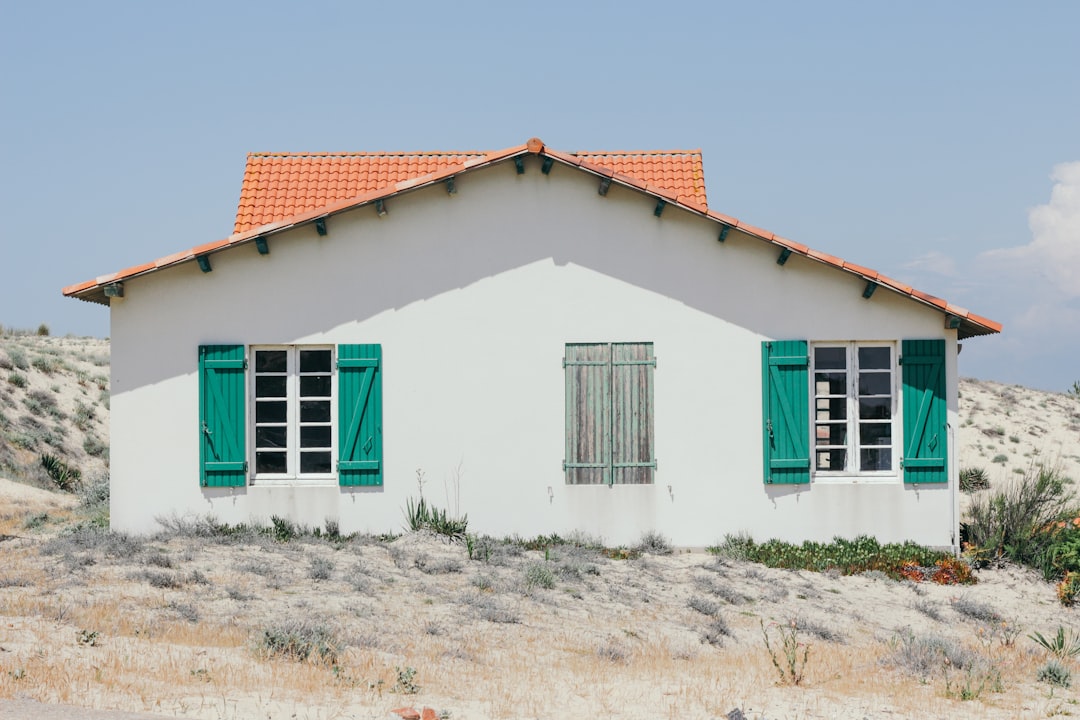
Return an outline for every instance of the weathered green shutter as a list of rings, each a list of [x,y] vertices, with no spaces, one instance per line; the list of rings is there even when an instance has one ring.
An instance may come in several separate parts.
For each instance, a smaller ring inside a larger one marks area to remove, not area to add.
[[[201,486],[209,487],[233,487],[246,485],[245,408],[244,345],[208,345],[199,347],[200,479]]]
[[[608,344],[567,344],[564,361],[566,381],[566,452],[564,462],[567,485],[611,483],[611,379],[610,350]]]
[[[904,454],[902,461],[905,483],[943,483],[948,481],[947,458],[947,407],[945,391],[945,341],[941,339],[928,340],[903,340],[901,358],[903,384]]]
[[[762,348],[764,482],[770,484],[804,484],[810,481],[809,424],[809,394],[808,349],[806,340],[763,342]]]
[[[656,466],[653,443],[653,370],[655,363],[652,343],[616,343],[611,345],[611,385],[612,459],[611,482],[617,484],[647,484],[653,482],[653,471]]]
[[[339,433],[338,470],[339,486],[375,486],[383,484],[381,357],[381,344],[367,344],[338,345],[338,384],[339,406],[338,421]]]

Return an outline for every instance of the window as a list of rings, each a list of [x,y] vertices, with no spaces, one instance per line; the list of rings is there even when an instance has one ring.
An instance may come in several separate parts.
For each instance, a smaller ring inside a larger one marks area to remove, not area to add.
[[[652,343],[590,343],[566,345],[564,361],[566,394],[566,455],[564,466],[567,484],[652,484],[655,467],[653,421],[653,376],[655,365]]]
[[[848,343],[841,345],[814,345],[812,354],[813,370],[814,470],[818,473],[866,473],[895,472],[893,446],[896,398],[893,365],[893,346],[885,344]]]
[[[335,479],[342,486],[382,485],[382,417],[381,346],[348,344],[335,346],[302,345],[276,346],[211,345],[199,347],[200,481],[206,487],[242,487],[249,482],[287,482]]]
[[[944,339],[902,340],[896,357],[897,343],[848,342],[811,344],[804,340],[768,341],[762,343],[762,400],[764,481],[768,484],[807,484],[813,473],[816,478],[867,477],[894,478],[901,472],[905,483],[945,483],[949,479],[947,457],[948,419],[945,370],[946,344]]]
[[[254,478],[329,477],[333,471],[335,413],[331,411],[335,398],[335,385],[333,373],[333,350],[329,348],[294,346],[290,347],[252,348],[253,367],[252,404]]]

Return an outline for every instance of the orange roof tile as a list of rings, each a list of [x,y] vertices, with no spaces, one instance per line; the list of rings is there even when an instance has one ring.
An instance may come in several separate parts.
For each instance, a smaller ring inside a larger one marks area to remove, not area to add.
[[[371,153],[304,155],[249,154],[235,233],[226,239],[205,244],[92,280],[63,288],[63,295],[109,305],[104,286],[196,259],[196,255],[255,241],[258,237],[275,233],[426,185],[436,183],[463,172],[527,154],[550,158],[660,199],[734,229],[746,235],[792,251],[807,258],[885,286],[916,301],[959,318],[959,338],[1001,332],[1002,325],[866,268],[805,246],[706,207],[704,185],[699,181],[701,164],[700,151],[677,151],[642,153],[564,153],[547,149],[539,139],[533,138],[526,144],[488,153]],[[295,200],[300,174],[325,171],[327,178],[304,178],[309,189],[313,183],[321,188],[313,199],[306,189],[298,205]],[[684,164],[691,171],[655,177],[655,166],[664,164],[652,156],[666,156],[672,165]],[[652,164],[654,177],[646,180],[644,166]],[[320,165],[314,172],[304,164],[309,161]],[[268,218],[257,224],[255,216]],[[263,190],[262,181],[273,193]]]
[[[432,173],[472,161],[490,161],[506,152],[463,151],[459,152],[255,153],[248,155],[233,233],[239,233],[341,200],[345,200],[389,187],[404,189],[403,183],[412,182]],[[576,165],[583,160],[616,173],[627,175],[674,196],[685,195],[701,205],[706,205],[701,150],[688,151],[640,151],[628,152],[550,153],[554,157]],[[535,149],[526,147],[529,152],[538,153],[544,144],[535,138]]]

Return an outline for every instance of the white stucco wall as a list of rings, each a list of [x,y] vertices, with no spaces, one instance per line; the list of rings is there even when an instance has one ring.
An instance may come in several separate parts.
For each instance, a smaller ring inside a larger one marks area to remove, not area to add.
[[[334,517],[345,532],[401,530],[405,500],[417,494],[416,469],[426,474],[425,496],[446,507],[445,486],[458,479],[461,512],[468,513],[471,530],[496,535],[584,531],[613,544],[634,542],[644,530],[657,530],[681,546],[713,544],[727,532],[750,531],[756,538],[819,539],[869,533],[884,541],[911,539],[941,547],[955,544],[957,502],[952,487],[903,485],[902,481],[769,486],[762,483],[760,343],[763,339],[862,340],[946,338],[950,425],[956,427],[956,343],[941,314],[881,288],[869,301],[862,298],[863,281],[801,257],[776,265],[777,250],[735,233],[719,244],[716,225],[669,206],[660,219],[653,216],[654,200],[617,186],[601,198],[594,178],[557,164],[548,177],[530,157],[524,176],[506,164],[460,176],[454,197],[439,186],[392,199],[382,219],[368,206],[329,219],[326,238],[309,226],[271,237],[267,257],[248,245],[212,255],[213,272],[203,274],[194,262],[125,283],[125,298],[112,304],[112,523],[118,530],[152,531],[157,516],[211,513],[224,522],[263,521],[276,514],[313,526]],[[209,343],[381,343],[383,352],[384,485],[378,488],[290,487],[203,488],[199,487],[197,346]],[[658,364],[655,373],[656,483],[644,486],[566,486],[564,478],[564,347],[567,342],[653,341]]]

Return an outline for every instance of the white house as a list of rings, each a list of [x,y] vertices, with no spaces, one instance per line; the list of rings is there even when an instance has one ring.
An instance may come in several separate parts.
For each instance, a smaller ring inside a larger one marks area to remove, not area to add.
[[[117,530],[151,532],[158,516],[211,514],[231,524],[280,516],[314,527],[336,519],[343,532],[401,530],[406,500],[417,495],[417,471],[425,474],[427,500],[470,518],[469,530],[496,535],[585,532],[619,545],[654,529],[681,546],[710,545],[729,531],[796,541],[863,534],[953,548],[958,544],[957,341],[1000,331],[1000,325],[888,278],[707,209],[697,152],[568,154],[534,140],[496,153],[250,155],[234,234],[225,239],[63,289],[65,294],[111,307],[112,369],[112,524]]]

